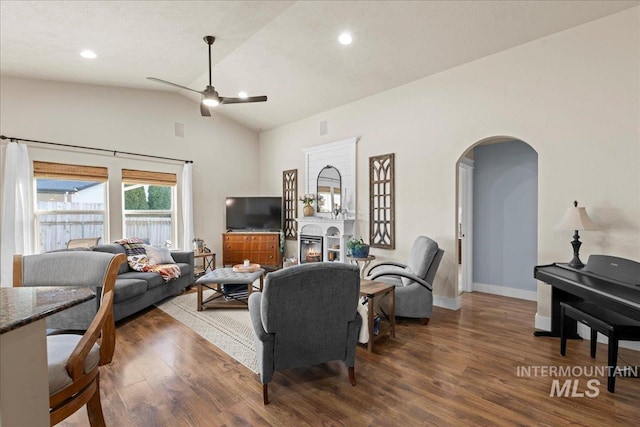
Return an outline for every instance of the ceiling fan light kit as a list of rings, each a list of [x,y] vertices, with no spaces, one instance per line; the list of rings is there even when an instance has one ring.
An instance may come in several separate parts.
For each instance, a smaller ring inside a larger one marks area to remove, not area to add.
[[[258,96],[248,97],[245,92],[239,98],[223,97],[219,96],[219,95],[212,83],[211,49],[211,45],[215,42],[215,36],[205,36],[204,39],[208,46],[209,62],[209,83],[203,91],[199,91],[174,83],[152,77],[146,77],[150,80],[198,93],[202,94],[202,99],[200,106],[201,115],[207,117],[211,116],[208,107],[215,107],[221,104],[252,103],[253,102],[263,102],[267,101],[267,96]]]
[[[213,107],[214,107],[220,104],[220,98],[218,93],[213,87],[209,85],[203,92],[203,96],[202,103],[208,106]]]

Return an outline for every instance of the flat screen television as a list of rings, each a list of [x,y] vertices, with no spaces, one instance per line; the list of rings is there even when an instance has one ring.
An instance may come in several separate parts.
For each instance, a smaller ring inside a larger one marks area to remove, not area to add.
[[[226,226],[227,230],[248,231],[280,231],[282,228],[282,197],[226,197]]]

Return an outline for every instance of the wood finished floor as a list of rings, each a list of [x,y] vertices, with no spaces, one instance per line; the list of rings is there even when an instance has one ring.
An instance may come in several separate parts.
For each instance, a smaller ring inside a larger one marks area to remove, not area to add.
[[[360,346],[357,351],[356,368],[357,387],[350,386],[346,368],[339,362],[276,373],[269,387],[271,404],[263,406],[261,388],[257,375],[157,308],[152,308],[118,325],[115,361],[101,371],[102,405],[108,426],[378,426],[459,425],[536,425],[637,426],[640,422],[640,379],[617,379],[615,395],[606,392],[606,378],[598,376],[600,394],[596,397],[550,397],[552,377],[517,377],[517,366],[606,366],[606,345],[599,344],[596,362],[589,358],[589,341],[569,341],[566,357],[560,356],[558,338],[535,338],[532,334],[536,303],[481,293],[463,294],[460,312],[436,308],[427,327],[409,319],[399,319],[395,340],[380,339],[372,355]],[[84,408],[59,425],[64,426],[86,426],[89,422]],[[630,364],[640,365],[640,353],[622,348],[619,356]],[[582,377],[578,391],[585,392],[587,378]]]

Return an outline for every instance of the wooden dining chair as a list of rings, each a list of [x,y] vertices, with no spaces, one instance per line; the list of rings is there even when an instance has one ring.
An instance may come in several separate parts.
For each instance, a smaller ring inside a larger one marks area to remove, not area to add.
[[[55,286],[57,280],[65,286],[70,286],[69,277],[86,277],[79,270],[90,271],[90,275],[98,275],[101,279],[102,294],[100,307],[83,335],[73,334],[61,334],[47,336],[47,348],[49,383],[50,425],[56,425],[86,404],[90,425],[94,427],[105,426],[100,399],[99,382],[99,367],[111,362],[115,348],[115,326],[113,308],[115,280],[119,267],[127,259],[124,254],[115,255],[97,252],[59,252],[26,256],[14,255],[14,286],[47,286],[42,284],[44,273],[48,271],[48,286]],[[83,286],[83,279],[77,279],[76,286]]]

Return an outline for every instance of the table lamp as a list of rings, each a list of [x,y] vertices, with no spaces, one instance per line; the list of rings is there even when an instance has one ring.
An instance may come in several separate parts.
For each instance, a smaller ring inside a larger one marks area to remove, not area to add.
[[[579,240],[578,230],[597,230],[598,226],[589,217],[584,207],[578,207],[578,202],[574,200],[574,206],[567,209],[559,223],[553,228],[556,230],[574,230],[575,232],[571,243],[574,251],[572,260],[567,264],[571,267],[576,268],[582,268],[584,265],[579,258],[579,249],[582,243]]]

